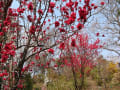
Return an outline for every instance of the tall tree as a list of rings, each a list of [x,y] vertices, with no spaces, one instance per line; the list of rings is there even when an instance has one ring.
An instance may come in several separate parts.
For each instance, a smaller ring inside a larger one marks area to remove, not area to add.
[[[1,82],[1,89],[5,89],[16,90],[16,88],[20,88],[22,89],[23,87],[22,83],[23,83],[22,79],[24,79],[24,73],[30,72],[33,67],[37,65],[38,64],[33,61],[33,57],[34,58],[39,61],[40,66],[43,66],[46,68],[49,66],[49,62],[47,62],[43,65],[44,64],[41,65],[41,61],[40,57],[41,53],[44,57],[46,52],[50,55],[54,55],[54,47],[61,43],[63,41],[74,35],[75,33],[80,32],[84,25],[90,17],[92,15],[92,11],[93,11],[98,7],[95,5],[91,4],[90,0],[38,0],[17,0],[19,4],[17,9],[13,8],[15,7],[10,7],[12,3],[13,5],[15,1],[15,0],[1,0],[0,3],[0,76],[2,81]]]

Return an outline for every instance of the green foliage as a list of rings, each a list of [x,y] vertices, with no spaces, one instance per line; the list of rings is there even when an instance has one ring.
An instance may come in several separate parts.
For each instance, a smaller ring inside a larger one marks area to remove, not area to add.
[[[93,69],[90,74],[91,74],[92,79],[96,81],[98,86],[102,86],[103,83],[100,76],[98,72],[98,68],[97,67],[93,68]]]
[[[94,69],[93,67],[93,71],[92,69],[90,73],[92,78],[92,79],[96,80],[98,77],[98,70],[96,66]]]
[[[74,90],[73,79],[74,78],[70,78],[68,81],[65,77],[66,76],[60,75],[62,76],[57,76],[57,79],[55,79],[48,83],[47,89],[50,90]]]
[[[33,79],[32,79],[30,74],[26,74],[28,75],[25,75],[25,84],[24,82],[25,86],[24,90],[33,90]]]

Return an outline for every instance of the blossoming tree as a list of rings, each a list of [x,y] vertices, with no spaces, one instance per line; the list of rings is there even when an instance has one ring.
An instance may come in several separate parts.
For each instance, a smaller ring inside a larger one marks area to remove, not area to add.
[[[17,9],[11,7],[11,5],[16,1],[14,0],[1,0],[0,3],[0,85],[1,89],[9,90],[16,90],[16,88],[23,88],[23,76],[25,72],[27,73],[33,70],[29,70],[34,66],[39,67],[44,66],[44,68],[47,68],[49,62],[48,62],[44,65],[41,62],[41,55],[44,56],[46,55],[43,53],[46,53],[54,55],[55,52],[53,48],[60,44],[65,40],[74,35],[75,33],[80,32],[84,25],[92,14],[92,10],[93,12],[98,7],[89,0],[16,0],[19,4]],[[36,61],[32,60],[36,58]]]
[[[84,86],[84,82],[86,73],[86,69],[89,68],[87,71],[87,74],[89,74],[90,70],[96,65],[94,61],[96,57],[98,54],[98,49],[102,47],[100,44],[100,40],[98,39],[93,43],[91,43],[91,41],[87,34],[75,34],[74,37],[72,37],[65,41],[64,43],[60,44],[59,49],[60,47],[61,51],[60,57],[62,57],[61,62],[65,65],[71,68],[72,72],[73,72],[73,76],[74,80],[75,90],[82,90]],[[78,84],[78,81],[76,76],[76,72],[80,72],[81,84]]]

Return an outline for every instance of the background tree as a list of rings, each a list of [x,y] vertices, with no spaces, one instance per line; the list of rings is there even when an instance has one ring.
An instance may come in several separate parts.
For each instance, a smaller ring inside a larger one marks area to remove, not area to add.
[[[62,51],[61,52],[61,56],[64,57],[63,61],[65,64],[66,65],[70,67],[71,67],[71,68],[73,75],[74,80],[75,90],[83,90],[84,86],[85,82],[84,84],[86,73],[87,73],[91,72],[90,71],[94,66],[95,65],[94,60],[95,58],[98,54],[97,50],[102,47],[100,46],[102,45],[99,45],[100,40],[98,39],[93,43],[92,44],[88,36],[89,35],[83,34],[77,34],[75,35],[73,36],[75,37],[72,37],[67,41],[64,43],[63,44],[65,45],[61,45],[59,46]],[[77,77],[76,75],[76,71],[80,72],[81,83],[79,85],[78,82]],[[63,56],[66,55],[68,56]],[[85,71],[87,70],[87,72]],[[63,52],[65,53],[62,53]],[[87,69],[88,68],[88,71]]]
[[[110,61],[107,60],[102,57],[104,56],[101,56],[97,58],[96,63],[97,63],[96,67],[93,68],[95,69],[92,69],[91,73],[90,73],[93,80],[95,80],[97,82],[98,86],[103,87],[106,89],[110,88],[113,84],[110,82],[114,82],[115,79],[112,78],[114,78],[117,76],[114,77],[115,72],[116,73],[119,73],[119,68],[117,67],[117,63]]]
[[[109,50],[107,51],[111,51],[115,53],[119,56],[120,54],[119,49],[119,45],[120,45],[119,41],[120,37],[119,39],[120,29],[119,30],[120,26],[120,4],[119,0],[104,0],[105,3],[104,7],[100,7],[103,8],[99,13],[99,17],[100,17],[104,18],[102,20],[98,19],[96,19],[96,21],[94,23],[94,28],[96,31],[95,30],[95,35],[96,35],[102,39],[104,43],[105,40],[105,44],[104,49]],[[117,48],[114,48],[115,47]]]

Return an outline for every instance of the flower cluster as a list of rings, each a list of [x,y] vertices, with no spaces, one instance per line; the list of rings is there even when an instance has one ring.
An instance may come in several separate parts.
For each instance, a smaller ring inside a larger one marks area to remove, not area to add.
[[[59,21],[56,21],[55,23],[55,27],[58,27],[60,25]]]
[[[48,48],[48,51],[49,53],[54,54],[54,50],[50,48],[49,50]]]
[[[69,19],[64,22],[69,25],[75,22],[76,17],[76,13],[72,12],[69,18],[67,18]]]
[[[49,7],[50,5],[49,11],[51,13],[55,12],[53,10],[55,6],[55,3],[54,2],[50,2],[50,3]]]
[[[2,53],[0,62],[1,61],[3,63],[5,63],[9,57],[9,56],[13,56],[14,58],[15,54],[15,45],[14,47],[13,42],[9,42],[11,43],[6,43],[4,47],[4,49],[3,47],[1,53]]]
[[[33,3],[31,1],[28,5],[28,10],[33,11]]]
[[[33,24],[30,28],[29,32],[32,34],[35,34],[35,31],[36,29],[34,25]]]

